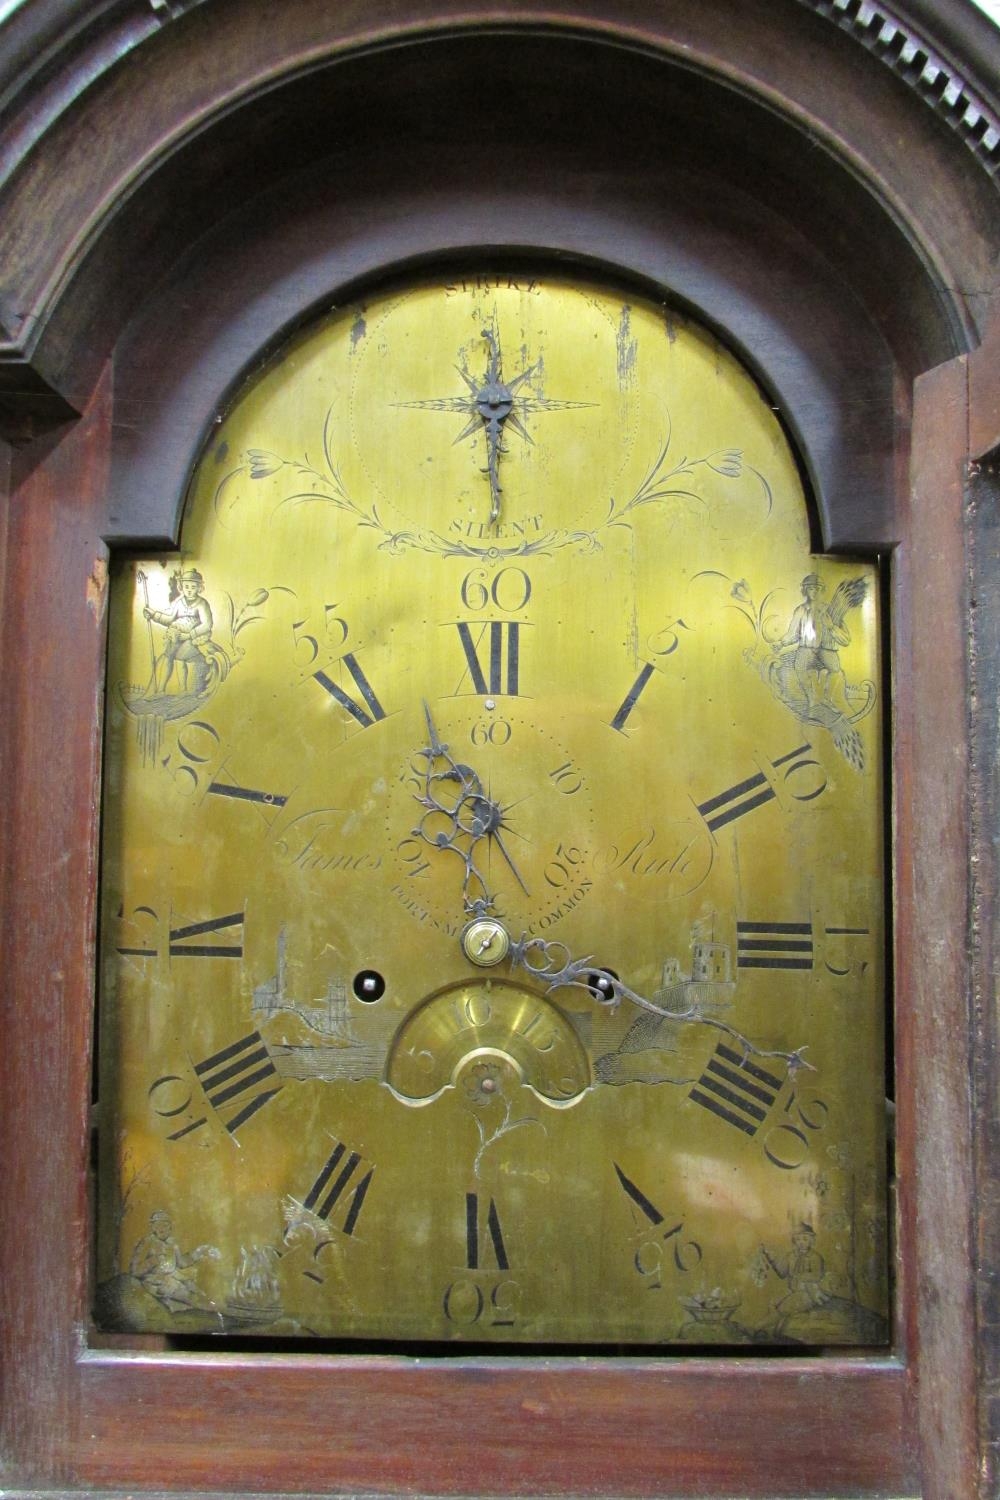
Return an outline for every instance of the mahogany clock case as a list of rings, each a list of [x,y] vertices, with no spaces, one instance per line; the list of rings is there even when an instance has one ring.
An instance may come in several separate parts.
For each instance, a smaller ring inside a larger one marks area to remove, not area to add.
[[[15,1153],[4,1181],[5,1448],[13,1487],[240,1489],[418,1489],[427,1493],[954,1493],[949,1475],[972,1476],[993,1428],[979,1382],[993,1359],[972,1269],[972,1234],[987,1254],[995,1234],[988,1192],[974,1217],[973,1190],[992,1126],[970,1108],[992,1079],[983,1000],[994,872],[979,820],[971,826],[978,885],[967,885],[970,786],[988,800],[993,731],[966,713],[968,673],[989,681],[993,478],[997,349],[987,335],[998,209],[993,182],[958,134],[856,39],[805,5],[674,7],[668,28],[659,9],[506,16],[367,9],[331,20],[323,6],[289,3],[279,45],[237,0],[209,0],[141,40],[144,109],[135,109],[133,62],[95,66],[4,189],[11,342],[2,368],[12,450],[4,620],[4,758],[15,790],[4,869],[5,1133]],[[153,1346],[103,1347],[86,1333],[90,1280],[87,1173],[106,545],[172,546],[188,473],[208,431],[247,371],[316,311],[406,273],[470,263],[571,265],[676,304],[719,329],[769,393],[801,457],[813,498],[816,548],[889,557],[894,724],[899,1286],[892,1352],[882,1355],[562,1361],[172,1354]],[[50,80],[134,18],[125,4],[81,29]],[[84,171],[69,146],[89,134],[101,147]],[[978,603],[972,638],[964,601],[971,577]],[[46,234],[31,232],[43,194]]]

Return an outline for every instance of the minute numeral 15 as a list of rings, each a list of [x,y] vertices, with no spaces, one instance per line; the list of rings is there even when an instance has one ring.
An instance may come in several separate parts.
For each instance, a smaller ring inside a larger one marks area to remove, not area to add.
[[[772,922],[737,920],[737,967],[741,969],[764,969],[774,971],[811,971],[815,964],[815,943],[813,922]],[[844,940],[871,936],[868,928],[828,926],[821,929],[820,952],[827,972],[843,978],[853,972],[864,972],[866,961],[861,960],[859,964],[842,966],[830,963],[823,955],[829,945],[824,939]]]

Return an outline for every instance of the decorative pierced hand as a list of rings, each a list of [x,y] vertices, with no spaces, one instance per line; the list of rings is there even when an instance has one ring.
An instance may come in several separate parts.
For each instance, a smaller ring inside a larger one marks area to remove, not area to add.
[[[502,432],[504,423],[511,414],[513,407],[513,390],[504,384],[501,371],[501,355],[498,341],[494,331],[487,329],[482,333],[489,346],[489,361],[485,380],[475,396],[477,408],[485,428],[487,439],[487,473],[491,495],[490,525],[495,524],[499,518],[501,489],[499,478],[500,457],[503,450]]]
[[[482,917],[493,911],[495,900],[476,861],[481,840],[487,839],[487,848],[495,845],[525,894],[530,893],[502,838],[503,807],[487,793],[477,772],[469,766],[455,760],[439,737],[428,704],[424,702],[429,741],[418,753],[426,759],[423,791],[413,796],[425,810],[418,826],[412,833],[437,849],[450,850],[460,856],[464,869],[462,892],[464,912],[471,917]]]
[[[519,967],[546,984],[548,992],[564,987],[585,988],[600,1003],[615,1011],[623,999],[648,1012],[672,1021],[704,1025],[728,1035],[742,1050],[744,1055],[783,1060],[792,1074],[802,1070],[816,1071],[803,1055],[804,1047],[791,1052],[761,1048],[731,1025],[703,1012],[696,1000],[680,1011],[662,1006],[630,989],[612,971],[596,967],[593,957],[573,958],[564,944],[525,936],[517,941],[511,941],[508,954],[512,967]]]

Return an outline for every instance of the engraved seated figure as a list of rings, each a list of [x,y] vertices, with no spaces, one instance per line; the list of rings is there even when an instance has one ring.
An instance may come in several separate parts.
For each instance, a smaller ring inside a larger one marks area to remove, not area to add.
[[[787,631],[775,645],[775,651],[790,650],[791,665],[803,693],[810,699],[829,702],[835,680],[843,677],[838,649],[850,643],[850,633],[829,607],[820,601],[825,585],[815,572],[803,578],[801,588],[804,602],[794,609]]]
[[[173,1235],[170,1215],[160,1208],[151,1214],[149,1233],[137,1242],[130,1260],[129,1271],[149,1293],[171,1311],[211,1307],[211,1303],[194,1284],[194,1265],[204,1259],[219,1259],[219,1251],[210,1245],[201,1245],[184,1254]]]

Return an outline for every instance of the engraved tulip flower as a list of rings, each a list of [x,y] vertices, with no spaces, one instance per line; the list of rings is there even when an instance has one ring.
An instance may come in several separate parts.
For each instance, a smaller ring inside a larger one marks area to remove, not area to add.
[[[724,477],[731,478],[739,478],[743,472],[743,456],[741,450],[730,449],[716,451],[704,460],[713,471]]]
[[[252,449],[247,451],[247,459],[249,464],[251,479],[258,480],[270,477],[276,473],[284,466],[284,461],[277,455],[269,451]]]

